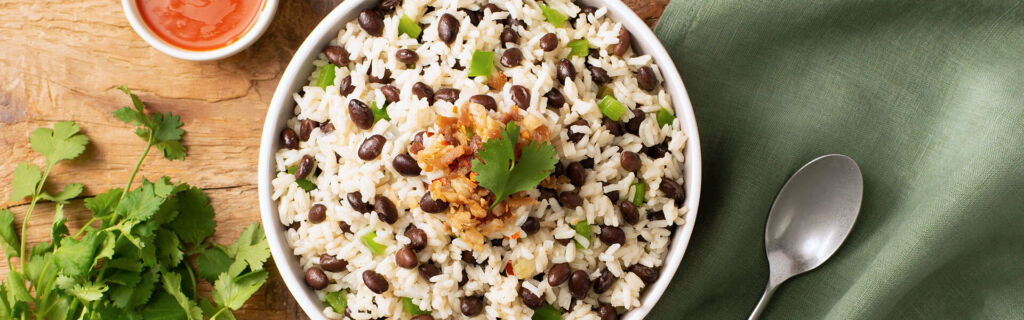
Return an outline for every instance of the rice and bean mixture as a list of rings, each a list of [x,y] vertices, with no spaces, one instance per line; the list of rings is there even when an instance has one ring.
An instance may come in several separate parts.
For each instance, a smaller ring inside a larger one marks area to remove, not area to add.
[[[305,271],[305,282],[325,300],[324,316],[336,319],[613,319],[639,305],[642,289],[657,278],[675,226],[684,222],[682,158],[686,140],[653,58],[632,51],[629,33],[607,15],[607,10],[564,1],[386,0],[347,23],[317,61],[308,86],[295,95],[295,115],[281,133],[283,148],[276,153],[277,175],[272,184],[287,238]],[[501,199],[482,185],[473,163],[485,142],[500,140],[514,126],[519,133],[509,158],[522,160],[536,146],[554,149],[553,166],[536,186]]]

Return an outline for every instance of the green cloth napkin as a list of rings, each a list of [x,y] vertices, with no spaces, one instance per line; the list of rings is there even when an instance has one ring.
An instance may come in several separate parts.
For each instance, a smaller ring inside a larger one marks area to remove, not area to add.
[[[824,153],[842,153],[853,157],[863,169],[865,185],[863,206],[852,233],[832,259],[819,268],[782,284],[763,316],[768,319],[1024,319],[1024,1],[791,0],[751,1],[737,0],[672,0],[655,31],[672,55],[691,97],[701,135],[704,177],[701,203],[691,243],[669,289],[648,318],[653,319],[741,319],[747,316],[759,298],[769,274],[764,251],[764,225],[774,197],[789,176],[804,163]]]

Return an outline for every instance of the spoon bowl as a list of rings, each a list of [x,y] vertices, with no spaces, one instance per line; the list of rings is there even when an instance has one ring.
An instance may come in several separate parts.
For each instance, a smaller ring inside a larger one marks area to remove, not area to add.
[[[766,251],[770,267],[770,276],[764,294],[749,319],[757,319],[776,288],[787,279],[818,267],[834,254],[850,232],[859,212],[863,191],[863,180],[861,172],[855,161],[845,155],[831,154],[814,159],[799,169],[786,183],[777,196],[771,209],[766,226],[765,239]]]

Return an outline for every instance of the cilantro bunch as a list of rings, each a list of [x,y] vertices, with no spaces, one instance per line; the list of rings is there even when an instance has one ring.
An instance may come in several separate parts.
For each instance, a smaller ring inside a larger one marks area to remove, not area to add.
[[[151,182],[145,178],[132,190],[132,185],[143,161],[152,148],[159,150],[167,160],[182,160],[187,153],[180,140],[184,132],[179,117],[171,114],[146,114],[144,104],[126,88],[120,88],[132,99],[132,107],[119,108],[113,113],[117,118],[136,127],[135,133],[148,143],[124,188],[115,188],[84,200],[84,205],[93,215],[82,229],[72,235],[67,226],[63,208],[83,192],[83,184],[69,184],[60,192],[51,195],[43,190],[50,171],[59,161],[75,159],[84,151],[89,141],[74,121],[57,122],[52,128],[38,128],[30,134],[31,147],[45,158],[44,168],[23,162],[15,169],[10,200],[15,201],[31,198],[18,237],[13,221],[14,217],[9,209],[0,209],[0,242],[10,267],[6,280],[0,283],[0,319],[235,319],[230,310],[238,310],[268,279],[262,264],[269,258],[269,248],[260,226],[254,223],[245,229],[234,244],[223,246],[206,240],[215,230],[214,213],[208,198],[201,189],[182,183],[175,184],[166,176]],[[28,246],[25,237],[28,222],[38,201],[56,202],[49,241]],[[200,297],[197,286],[200,278],[214,285],[210,298]],[[11,263],[14,257],[19,257],[18,264]]]
[[[472,163],[472,169],[477,175],[476,179],[479,185],[485,187],[495,195],[495,200],[491,205],[491,209],[509,196],[515,193],[532,189],[553,172],[554,166],[558,161],[554,147],[547,142],[539,143],[535,141],[521,147],[518,161],[516,157],[516,146],[520,133],[520,128],[513,122],[509,122],[503,130],[499,133],[499,137],[489,139],[481,145],[481,150],[477,152],[476,157]]]

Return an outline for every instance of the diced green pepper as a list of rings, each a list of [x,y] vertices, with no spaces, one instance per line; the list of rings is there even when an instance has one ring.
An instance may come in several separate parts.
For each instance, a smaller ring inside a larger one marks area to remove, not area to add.
[[[342,291],[332,292],[326,294],[325,299],[327,303],[335,312],[340,314],[344,313],[347,306],[347,289]]]
[[[617,121],[625,114],[626,110],[624,106],[612,96],[605,96],[598,104],[598,106],[603,115],[612,120]]]
[[[378,108],[375,101],[371,101],[370,106],[371,111],[373,115],[374,120],[372,121],[375,123],[382,119],[389,121],[392,119],[389,116],[386,111],[387,105],[386,103],[382,108]]]
[[[657,112],[656,117],[657,122],[660,128],[668,124],[671,124],[675,117],[669,110],[662,108]]]
[[[566,45],[571,49],[569,56],[586,57],[589,53],[589,44],[588,40],[584,39],[575,40],[571,41]]]
[[[531,320],[560,320],[562,317],[562,310],[551,305],[546,302],[542,307],[535,310]]]
[[[545,17],[546,21],[550,23],[556,27],[562,27],[567,19],[567,18],[564,14],[543,4],[539,4],[540,8],[544,17]]]
[[[413,20],[407,15],[404,15],[399,19],[398,30],[399,33],[408,35],[411,39],[417,39],[422,32],[422,28]]]
[[[371,253],[375,256],[382,254],[386,249],[388,247],[375,241],[376,231],[372,231],[367,233],[360,237],[363,244],[369,249]]]
[[[581,220],[576,223],[573,227],[577,234],[581,235],[590,242],[591,240],[591,228],[587,220]],[[578,241],[576,244],[577,248],[584,248]]]
[[[644,195],[646,191],[646,182],[643,180],[639,180],[635,185],[634,183],[635,191],[632,200],[634,206],[639,207],[643,204],[644,200]]]
[[[430,311],[426,311],[422,310],[413,302],[411,298],[406,297],[402,297],[401,299],[403,306],[404,311],[409,314],[413,316],[428,314],[430,314]]]
[[[328,64],[320,68],[317,80],[317,86],[321,88],[325,88],[334,84],[335,76],[335,70],[336,66],[332,64]]]
[[[472,57],[468,77],[484,76],[488,76],[492,73],[494,56],[494,52],[484,51],[475,51]]]

